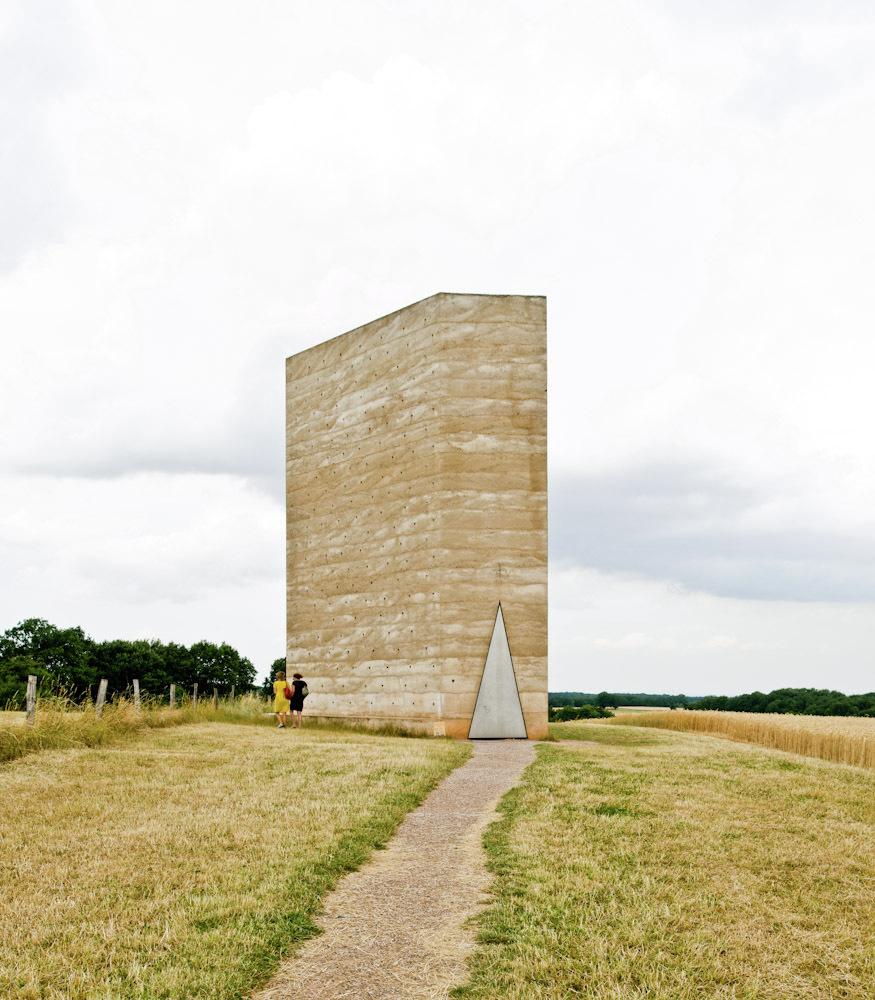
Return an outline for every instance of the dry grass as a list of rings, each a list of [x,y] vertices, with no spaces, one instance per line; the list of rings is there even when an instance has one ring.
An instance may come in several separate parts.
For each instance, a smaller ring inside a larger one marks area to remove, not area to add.
[[[691,735],[591,722],[573,722],[553,727],[560,736],[576,730],[578,742],[543,745],[520,785],[502,800],[500,820],[487,832],[486,844],[496,881],[494,901],[480,922],[480,944],[472,961],[470,982],[454,994],[467,1000],[561,1000],[581,996],[593,1000],[871,1000],[875,993],[875,776],[867,771]]]
[[[490,879],[483,865],[481,842],[484,829],[493,818],[494,801],[515,785],[534,756],[534,745],[527,741],[484,741],[474,746],[472,758],[443,782],[420,808],[409,814],[388,846],[371,863],[349,877],[332,893],[320,922],[326,934],[307,943],[255,1000],[444,1000],[451,985],[464,980],[472,941],[466,921],[480,909]]]
[[[665,711],[638,716],[627,716],[616,724],[648,727],[713,735],[840,763],[875,769],[875,718],[828,717],[687,710],[683,711]]]
[[[5,902],[0,913],[0,996],[31,1000],[101,1000],[177,998],[212,1000],[242,996],[267,978],[292,945],[315,933],[311,919],[327,889],[389,837],[400,820],[469,750],[447,741],[408,740],[316,729],[298,731],[215,723],[146,731],[138,739],[95,748],[42,752],[0,767],[0,874]]]
[[[26,726],[24,712],[0,712],[0,764],[40,750],[100,746],[153,729],[206,721],[260,722],[265,720],[266,702],[254,696],[244,696],[233,701],[220,701],[216,709],[210,700],[201,701],[195,708],[189,700],[172,710],[162,705],[144,701],[141,710],[137,711],[131,701],[123,698],[109,703],[104,707],[101,717],[97,718],[93,706],[76,706],[63,699],[44,698],[39,702],[34,726]]]

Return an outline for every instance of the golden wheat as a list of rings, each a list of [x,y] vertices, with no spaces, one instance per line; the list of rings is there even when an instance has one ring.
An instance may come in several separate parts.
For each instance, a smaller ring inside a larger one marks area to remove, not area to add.
[[[875,718],[830,717],[687,710],[643,713],[639,716],[625,714],[622,719],[610,720],[608,724],[650,727],[717,736],[840,763],[875,769]]]

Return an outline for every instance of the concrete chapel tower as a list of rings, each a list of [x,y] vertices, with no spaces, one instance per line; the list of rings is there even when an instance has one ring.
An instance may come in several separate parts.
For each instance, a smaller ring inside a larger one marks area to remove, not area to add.
[[[304,674],[311,692],[306,714],[378,725],[391,724],[458,738],[544,737],[547,730],[547,496],[546,299],[539,297],[438,294],[286,359],[287,668]]]

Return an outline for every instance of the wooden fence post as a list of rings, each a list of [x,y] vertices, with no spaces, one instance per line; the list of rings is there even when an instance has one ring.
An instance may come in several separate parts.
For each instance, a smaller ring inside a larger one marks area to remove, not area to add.
[[[95,714],[96,718],[100,718],[102,714],[103,708],[105,703],[108,683],[108,679],[100,679],[95,706]]]
[[[176,687],[175,683],[170,685],[169,705],[171,709],[175,708],[176,696]]]
[[[233,702],[235,698],[235,685],[232,685],[231,688],[230,696],[230,700]]]
[[[193,683],[193,690],[192,703],[193,707],[197,707],[198,695],[198,683]]]
[[[216,709],[218,708],[218,689],[214,685],[213,690],[213,708]]]
[[[138,679],[133,679],[134,705],[136,711],[139,712],[141,709],[141,701],[139,681]]]
[[[35,724],[36,704],[36,689],[37,677],[34,675],[28,675],[26,694],[26,720],[29,725]]]

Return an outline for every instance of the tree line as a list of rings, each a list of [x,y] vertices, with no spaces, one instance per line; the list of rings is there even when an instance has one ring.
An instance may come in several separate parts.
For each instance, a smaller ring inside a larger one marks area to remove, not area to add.
[[[215,686],[221,696],[253,690],[256,670],[250,660],[226,643],[218,644],[202,641],[189,646],[152,640],[122,640],[94,641],[80,627],[60,628],[43,619],[33,618],[21,622],[0,634],[0,707],[21,708],[24,702],[28,674],[38,677],[38,691],[63,695],[76,701],[93,696],[100,679],[107,678],[110,694],[121,694],[131,689],[133,679],[138,679],[145,695],[167,698],[170,684],[189,690],[197,683],[201,692],[211,694]]]
[[[692,706],[701,699],[680,694],[619,693],[603,691],[598,693],[568,692],[549,692],[548,703],[551,708],[557,708],[565,706],[578,706],[593,705],[601,708],[627,706],[658,707],[674,708]]]
[[[837,691],[807,688],[783,688],[767,693],[757,691],[736,696],[705,696],[696,703],[695,708],[707,710],[828,716],[856,716],[875,717],[875,692],[855,695],[847,695]]]
[[[766,694],[758,691],[736,696],[693,696],[662,694],[601,692],[597,693],[569,692],[550,692],[548,697],[551,715],[560,708],[593,706],[600,708],[627,706],[687,708],[706,710],[829,716],[856,716],[875,717],[875,693],[848,695],[833,690],[804,688],[781,688]]]

